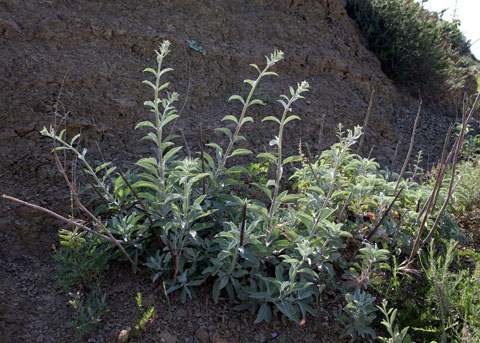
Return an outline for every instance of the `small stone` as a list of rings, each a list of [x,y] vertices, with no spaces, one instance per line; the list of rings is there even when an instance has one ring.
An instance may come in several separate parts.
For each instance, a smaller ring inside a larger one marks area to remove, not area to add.
[[[262,343],[266,342],[266,338],[264,334],[262,333],[257,333],[254,338],[255,341],[261,343]]]
[[[120,106],[128,108],[133,108],[137,106],[137,105],[136,101],[132,98],[121,98],[117,99],[113,99],[113,101],[114,101],[120,105]]]
[[[201,327],[195,331],[195,336],[200,342],[204,343],[208,343],[210,340],[210,338],[208,332],[202,327]]]
[[[175,316],[178,318],[182,318],[187,316],[187,311],[184,309],[177,309],[179,310],[175,311]]]
[[[142,299],[142,305],[144,308],[148,308],[154,305],[155,301],[156,300],[154,295],[152,294]]]
[[[113,31],[110,29],[109,29],[105,31],[104,34],[105,38],[109,39],[113,37]]]
[[[117,339],[117,343],[124,343],[128,342],[129,336],[129,330],[121,330],[119,334]]]
[[[37,338],[35,342],[37,343],[41,343],[44,342],[44,339],[42,334],[40,334]]]
[[[234,329],[236,328],[238,324],[234,321],[229,321],[227,325],[228,328],[233,330]]]
[[[163,331],[160,335],[160,342],[165,343],[176,343],[177,339],[176,336],[171,335],[168,331]]]

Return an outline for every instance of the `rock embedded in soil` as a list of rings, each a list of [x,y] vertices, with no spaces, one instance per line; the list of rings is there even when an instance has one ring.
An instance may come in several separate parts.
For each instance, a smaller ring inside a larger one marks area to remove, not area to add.
[[[267,341],[267,340],[264,334],[262,333],[257,333],[254,337],[255,342],[263,343]]]
[[[176,343],[177,341],[177,340],[176,336],[174,336],[167,331],[163,331],[159,336],[160,340],[161,343]]]
[[[117,343],[124,343],[128,342],[129,338],[130,331],[128,330],[121,330],[117,338]]]
[[[204,343],[208,343],[210,340],[210,336],[206,329],[203,327],[201,327],[195,331],[195,336],[200,342]]]

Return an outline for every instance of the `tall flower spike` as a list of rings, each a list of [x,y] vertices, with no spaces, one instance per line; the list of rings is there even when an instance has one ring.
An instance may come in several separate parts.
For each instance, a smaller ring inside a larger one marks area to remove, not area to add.
[[[270,54],[270,57],[265,56],[265,57],[267,61],[267,65],[271,66],[272,65],[280,61],[284,58],[284,54],[283,51],[275,49],[273,53]]]
[[[155,51],[157,55],[157,62],[159,62],[166,56],[167,56],[170,51],[170,49],[169,49],[171,44],[170,41],[166,40],[164,41],[163,41],[159,47],[159,51],[155,50]]]

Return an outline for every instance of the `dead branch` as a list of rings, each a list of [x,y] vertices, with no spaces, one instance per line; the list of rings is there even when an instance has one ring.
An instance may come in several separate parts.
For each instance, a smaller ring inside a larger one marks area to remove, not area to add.
[[[409,149],[399,176],[398,179],[397,183],[394,189],[394,191],[396,191],[407,168],[413,148],[416,131],[417,126],[421,111],[422,104],[422,100],[420,99],[419,105],[416,117],[412,131],[412,135],[411,137]]]
[[[359,145],[358,145],[356,154],[358,155],[359,154],[365,138],[366,131],[368,124],[369,118],[370,116],[373,103],[373,99],[375,91],[375,89],[372,89],[372,90],[367,111],[366,115],[364,119],[363,126],[363,134],[360,138]]]
[[[71,225],[76,226],[90,233],[100,237],[108,241],[113,243],[109,237],[102,234],[82,224],[81,222],[69,219],[54,212],[43,207],[30,203],[8,195],[4,194],[1,196],[5,199],[10,200],[17,203],[34,209],[38,211],[43,212],[66,223]]]

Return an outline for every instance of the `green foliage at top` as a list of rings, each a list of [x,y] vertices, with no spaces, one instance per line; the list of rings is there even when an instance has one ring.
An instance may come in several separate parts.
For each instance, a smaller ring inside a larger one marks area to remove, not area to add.
[[[468,72],[467,67],[473,63],[468,43],[459,28],[459,21],[449,22],[440,18],[437,14],[424,9],[420,4],[413,0],[347,0],[347,10],[350,16],[355,20],[368,41],[369,47],[376,55],[381,62],[382,68],[387,75],[399,83],[414,86],[422,90],[433,87],[437,89],[440,84],[444,84],[448,89],[461,87],[465,76]]]
[[[183,157],[174,136],[165,136],[166,127],[179,116],[174,106],[180,95],[167,91],[169,83],[160,80],[171,69],[163,67],[164,58],[169,54],[170,44],[167,40],[157,51],[157,69],[145,69],[153,79],[143,82],[153,90],[153,99],[145,102],[151,113],[150,119],[139,123],[136,128],[145,130],[145,139],[153,148],[153,155],[139,158],[134,169],[122,173],[107,163],[95,168],[87,161],[86,150],[81,151],[76,145],[77,135],[69,143],[65,132],[58,133],[54,128],[41,131],[57,143],[56,149],[66,150],[77,157],[90,179],[90,188],[94,188],[93,200],[103,199],[95,211],[104,226],[123,246],[128,256],[152,277],[153,283],[163,279],[167,294],[177,291],[182,301],[194,297],[198,286],[210,282],[215,303],[226,297],[237,302],[237,309],[251,311],[256,324],[281,315],[299,324],[317,314],[321,291],[326,288],[339,293],[338,316],[344,335],[352,338],[377,336],[371,326],[375,318],[375,298],[369,292],[385,278],[390,269],[389,262],[407,258],[420,222],[425,214],[421,209],[432,193],[433,181],[418,182],[412,177],[399,179],[398,175],[380,167],[376,161],[351,153],[362,132],[360,126],[348,131],[339,125],[338,142],[312,159],[301,156],[285,156],[284,141],[285,127],[302,117],[295,113],[296,102],[301,100],[309,89],[307,81],[299,82],[296,88],[291,87],[276,102],[280,114],[265,117],[261,121],[272,121],[279,129],[267,148],[256,156],[257,162],[249,167],[234,163],[237,156],[251,155],[255,152],[238,146],[246,141],[241,128],[254,122],[252,112],[256,106],[267,105],[254,94],[262,78],[279,76],[271,69],[284,58],[281,50],[268,55],[264,67],[251,64],[257,77],[243,81],[251,89],[246,96],[232,95],[229,100],[241,103],[241,113],[227,115],[221,119],[230,125],[216,129],[227,138],[225,146],[208,140],[193,157]],[[451,217],[452,206],[448,206],[446,213],[435,207],[425,219],[426,233],[439,217],[442,229],[434,231],[434,237],[459,237],[459,228]],[[118,245],[107,243],[113,258],[126,259],[119,253]],[[287,165],[293,169],[288,190],[283,187]],[[443,187],[437,195],[439,202],[446,198],[447,189]]]

